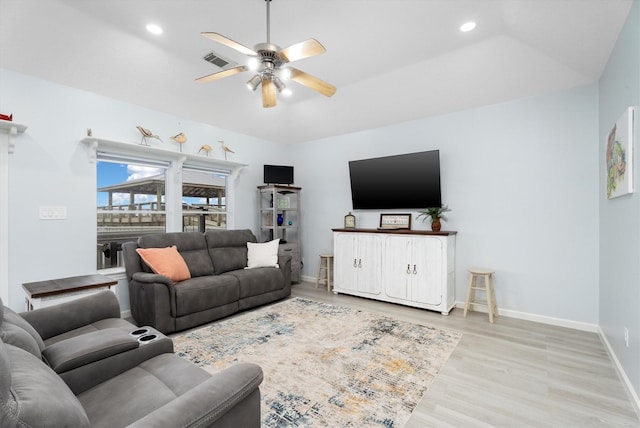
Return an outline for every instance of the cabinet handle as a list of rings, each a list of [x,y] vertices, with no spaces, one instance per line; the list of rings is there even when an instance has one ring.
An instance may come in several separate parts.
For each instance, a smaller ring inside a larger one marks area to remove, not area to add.
[[[418,274],[417,273],[416,265],[414,265],[413,272],[414,275]]]
[[[357,263],[357,259],[354,259],[353,266],[355,268],[359,267],[358,266]]]
[[[358,268],[362,268],[362,266],[361,259],[358,259]]]
[[[407,268],[407,274],[410,274],[411,273],[410,266],[408,263]]]

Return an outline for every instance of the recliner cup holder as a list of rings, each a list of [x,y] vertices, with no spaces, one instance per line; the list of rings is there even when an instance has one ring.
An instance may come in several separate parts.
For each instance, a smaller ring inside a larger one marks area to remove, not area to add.
[[[147,328],[139,328],[141,329],[137,329],[129,333],[133,336],[141,336],[146,334],[149,333],[149,329]]]
[[[139,337],[138,338],[138,342],[140,342],[142,344],[149,343],[157,339],[159,337],[155,334],[146,334]]]

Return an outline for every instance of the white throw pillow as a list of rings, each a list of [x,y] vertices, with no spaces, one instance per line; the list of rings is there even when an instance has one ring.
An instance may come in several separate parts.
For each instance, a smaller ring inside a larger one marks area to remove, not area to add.
[[[277,239],[264,243],[255,243],[247,242],[247,247],[248,251],[247,258],[247,269],[262,267],[279,267],[277,263],[278,257],[278,253],[279,239]]]

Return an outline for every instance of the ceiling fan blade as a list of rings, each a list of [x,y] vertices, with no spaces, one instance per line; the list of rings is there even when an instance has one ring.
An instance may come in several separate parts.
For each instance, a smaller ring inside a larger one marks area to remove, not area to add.
[[[243,65],[219,72],[204,76],[196,79],[196,82],[201,83],[206,83],[220,79],[226,77],[234,75],[247,70],[247,67]]]
[[[246,55],[253,56],[259,55],[255,51],[241,44],[218,33],[212,32],[203,32],[200,34],[212,40],[227,46],[240,52]]]
[[[285,59],[286,62],[291,62],[325,53],[327,51],[322,44],[315,39],[312,38],[288,47],[280,51],[281,56]]]
[[[328,97],[330,97],[336,93],[336,87],[313,76],[295,68],[290,68],[291,72],[290,79],[320,93]]]
[[[263,79],[262,84],[262,100],[264,108],[268,108],[276,106],[277,100],[276,93],[276,89],[275,85],[273,81],[269,79]]]

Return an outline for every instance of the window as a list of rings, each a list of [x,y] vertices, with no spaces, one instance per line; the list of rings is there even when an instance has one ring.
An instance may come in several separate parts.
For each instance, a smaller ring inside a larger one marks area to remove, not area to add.
[[[140,235],[166,231],[165,188],[165,181],[167,165],[102,158],[97,162],[97,269],[122,266],[121,253],[121,243],[136,240]]]
[[[199,231],[203,232],[210,229],[225,229],[227,224],[226,203],[226,175],[221,173],[206,172],[184,168],[182,175],[182,203],[183,231]]]
[[[81,140],[87,147],[90,162],[96,163],[97,193],[97,269],[122,266],[121,243],[137,240],[143,234],[163,232],[196,231],[233,227],[233,212],[229,210],[233,206],[234,192],[226,186],[235,179],[245,164],[197,155],[104,139],[88,137]]]

